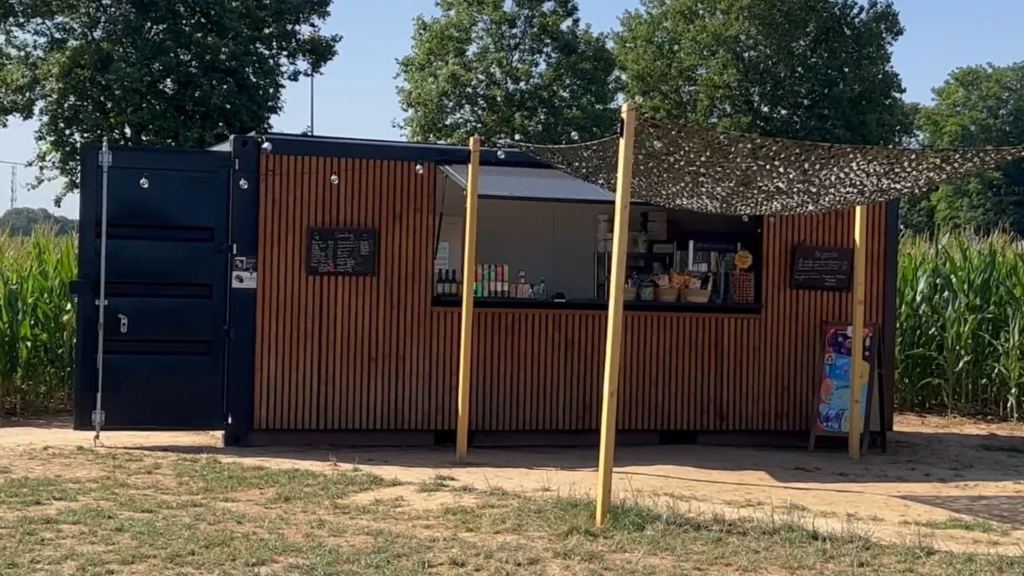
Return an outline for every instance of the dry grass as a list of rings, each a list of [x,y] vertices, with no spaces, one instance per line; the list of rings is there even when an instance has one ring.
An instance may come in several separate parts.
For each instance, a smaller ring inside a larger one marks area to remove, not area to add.
[[[656,506],[639,495],[614,507],[607,528],[593,529],[594,508],[590,500],[569,495],[528,496],[492,487],[463,495],[464,487],[441,475],[411,489],[444,497],[449,491],[452,503],[428,510],[407,505],[400,499],[373,498],[373,494],[398,482],[345,466],[326,472],[225,463],[213,457],[188,457],[80,449],[48,451],[32,456],[65,463],[67,474],[32,475],[33,467],[13,462],[9,473],[0,476],[0,576],[36,574],[117,575],[151,574],[228,575],[241,574],[392,575],[653,574],[914,574],[1024,574],[1024,559],[998,556],[942,553],[922,545],[880,545],[852,527],[835,534],[812,530],[793,522],[786,512],[745,520],[688,513],[662,501]]]

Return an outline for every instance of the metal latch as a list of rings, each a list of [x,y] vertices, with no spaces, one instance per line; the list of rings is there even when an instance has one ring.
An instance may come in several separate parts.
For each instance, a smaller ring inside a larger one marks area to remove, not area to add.
[[[128,317],[123,314],[118,314],[118,318],[120,319],[120,332],[123,334],[127,333],[128,329]]]
[[[98,422],[101,426],[105,424],[105,411],[99,410],[94,410],[91,415],[91,423],[94,427]]]
[[[110,167],[112,164],[112,152],[108,150],[101,150],[98,155],[98,162],[101,167]]]

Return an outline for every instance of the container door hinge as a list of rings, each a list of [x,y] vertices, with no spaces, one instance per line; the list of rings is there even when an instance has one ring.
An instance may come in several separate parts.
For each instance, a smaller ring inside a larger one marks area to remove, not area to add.
[[[101,150],[98,154],[98,164],[102,167],[107,167],[109,168],[112,164],[112,152],[109,150]]]
[[[98,424],[101,426],[105,425],[105,411],[101,410],[94,410],[91,414],[91,423],[94,427]]]

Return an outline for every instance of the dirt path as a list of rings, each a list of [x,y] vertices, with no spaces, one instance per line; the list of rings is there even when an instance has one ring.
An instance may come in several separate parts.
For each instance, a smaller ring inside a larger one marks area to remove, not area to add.
[[[678,507],[732,514],[770,514],[796,516],[816,525],[839,529],[850,522],[882,539],[900,541],[932,541],[938,548],[1024,553],[1024,426],[900,415],[886,455],[874,451],[858,464],[847,459],[845,454],[791,450],[674,446],[618,449],[615,490],[620,498],[639,494],[672,500]],[[461,483],[535,492],[593,493],[595,449],[483,449],[471,451],[469,466],[455,467],[451,449],[303,449],[224,449],[213,433],[109,433],[102,435],[106,449],[213,453],[228,459],[271,466],[322,469],[347,463],[410,483],[424,482],[441,473]],[[6,420],[0,430],[0,463],[44,446],[92,446],[92,433],[70,431],[67,422],[26,422],[13,426]],[[440,496],[418,493],[413,486],[390,489],[415,504],[428,506]],[[61,462],[42,463],[37,459],[32,463],[54,473],[68,473]]]

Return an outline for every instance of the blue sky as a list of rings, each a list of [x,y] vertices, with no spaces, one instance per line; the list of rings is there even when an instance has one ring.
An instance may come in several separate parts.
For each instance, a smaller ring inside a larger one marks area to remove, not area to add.
[[[400,116],[395,89],[395,59],[409,52],[413,18],[418,14],[434,12],[434,0],[337,0],[325,29],[345,35],[338,57],[316,81],[316,134],[379,138],[398,138],[398,132],[391,123]],[[894,65],[903,78],[908,100],[929,102],[932,87],[940,84],[955,67],[990,62],[1001,65],[1024,60],[1024,45],[1020,26],[1024,19],[1024,0],[895,0],[907,33],[894,49]],[[275,132],[300,132],[309,122],[309,90],[308,81],[287,88],[285,112],[273,121]],[[636,7],[638,0],[580,0],[582,15],[595,29],[605,31],[615,28],[621,12]],[[34,147],[34,123],[19,123],[0,131],[0,160],[26,161]],[[23,187],[32,177],[30,170],[19,168],[19,206],[51,207],[56,185],[32,192]],[[9,206],[10,167],[0,165],[0,212]],[[58,212],[78,217],[77,197],[70,197]]]

